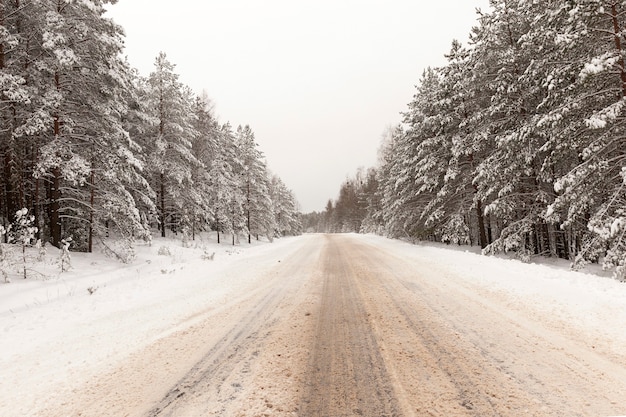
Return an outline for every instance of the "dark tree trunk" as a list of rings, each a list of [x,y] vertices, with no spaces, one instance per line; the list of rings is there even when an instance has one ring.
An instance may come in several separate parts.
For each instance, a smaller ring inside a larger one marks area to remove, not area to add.
[[[33,214],[35,218],[35,222],[37,229],[35,236],[38,239],[42,239],[41,220],[41,214],[39,197],[40,189],[40,182],[39,178],[35,178],[34,191],[35,195],[34,196]]]
[[[50,236],[52,241],[51,243],[59,249],[61,246],[61,231],[60,208],[61,193],[60,188],[61,177],[60,168],[57,167],[52,169],[52,176],[50,188],[50,202],[49,206]]]
[[[50,192],[49,196],[50,200],[49,207],[50,235],[53,245],[61,249],[61,230],[60,207],[61,192],[60,188],[61,180],[61,168],[57,166],[51,169],[52,178],[51,179]],[[54,118],[53,126],[54,140],[60,140],[62,123],[59,114],[55,114]],[[56,90],[60,91],[61,87],[60,76],[58,72],[56,72],[54,78]]]
[[[487,245],[487,239],[485,227],[484,217],[482,204],[479,200],[476,203],[476,210],[478,223],[479,239],[479,244],[483,250]]]
[[[166,236],[166,231],[165,233],[166,223],[165,198],[165,178],[164,173],[160,173],[160,213],[161,231],[161,235],[164,239]]]
[[[620,35],[620,27],[618,19],[618,14],[615,0],[611,6],[611,14],[614,31],[614,38],[615,46],[619,56],[618,63],[618,67],[620,71],[620,75],[622,91],[622,97],[626,97],[626,68],[624,68],[624,63],[623,54]]]
[[[91,185],[90,188],[90,209],[89,222],[88,245],[88,253],[92,253],[93,245],[93,227],[94,215],[95,193],[95,179],[94,166],[92,162],[92,168],[90,178]]]

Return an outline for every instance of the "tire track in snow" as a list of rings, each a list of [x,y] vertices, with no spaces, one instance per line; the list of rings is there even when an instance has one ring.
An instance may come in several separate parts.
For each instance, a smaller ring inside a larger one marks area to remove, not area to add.
[[[242,397],[246,391],[251,375],[251,364],[257,361],[265,344],[272,336],[273,329],[282,317],[281,306],[300,289],[307,273],[311,268],[307,266],[316,260],[316,252],[310,245],[302,248],[274,270],[274,276],[268,278],[266,285],[259,291],[260,295],[245,303],[251,307],[241,315],[234,327],[228,331],[184,377],[174,384],[162,400],[147,413],[145,417],[165,417],[181,415],[232,415],[236,412],[237,404],[243,404]]]
[[[333,237],[327,237],[327,243],[322,256],[324,260],[322,264],[324,277],[320,309],[312,350],[308,381],[301,403],[302,416],[311,417],[374,416],[378,417],[399,415],[399,410],[392,384],[387,372],[376,337],[372,331],[362,298],[354,281],[358,280],[344,250]]]

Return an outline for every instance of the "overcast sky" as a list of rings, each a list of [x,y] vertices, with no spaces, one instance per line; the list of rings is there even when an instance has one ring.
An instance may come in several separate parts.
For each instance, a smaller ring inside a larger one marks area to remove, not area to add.
[[[488,0],[205,0],[121,0],[110,8],[110,16],[126,30],[126,53],[131,64],[146,76],[152,71],[155,57],[162,50],[174,64],[181,80],[199,94],[205,90],[214,103],[216,114],[221,122],[230,122],[233,126],[249,124],[272,172],[276,173],[295,193],[303,212],[322,211],[328,199],[337,197],[340,184],[360,167],[374,167],[382,134],[388,126],[399,123],[422,72],[427,66],[441,66],[454,38],[466,43],[471,28],[476,24],[476,8],[488,10]]]

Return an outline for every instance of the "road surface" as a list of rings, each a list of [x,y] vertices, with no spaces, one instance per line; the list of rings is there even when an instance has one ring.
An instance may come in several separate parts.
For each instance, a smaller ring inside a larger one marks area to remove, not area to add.
[[[376,416],[611,416],[626,413],[626,363],[623,357],[597,352],[571,328],[550,326],[541,316],[509,307],[507,300],[452,276],[444,266],[404,259],[350,235],[313,235],[263,272],[262,284],[249,289],[227,305],[198,312],[170,333],[126,360],[116,369],[91,381],[64,405],[48,409],[45,415],[120,416],[296,416],[307,417]]]

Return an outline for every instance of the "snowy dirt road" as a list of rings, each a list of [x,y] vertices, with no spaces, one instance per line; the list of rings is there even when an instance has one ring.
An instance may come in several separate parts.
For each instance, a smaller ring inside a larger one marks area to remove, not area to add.
[[[610,416],[626,414],[626,356],[590,345],[581,331],[556,318],[548,318],[504,296],[455,275],[445,266],[421,257],[400,256],[389,249],[353,235],[315,235],[306,237],[269,266],[239,265],[234,273],[260,273],[259,279],[223,306],[196,312],[170,332],[124,359],[119,365],[90,379],[63,404],[52,404],[40,414],[48,416],[330,416]]]

